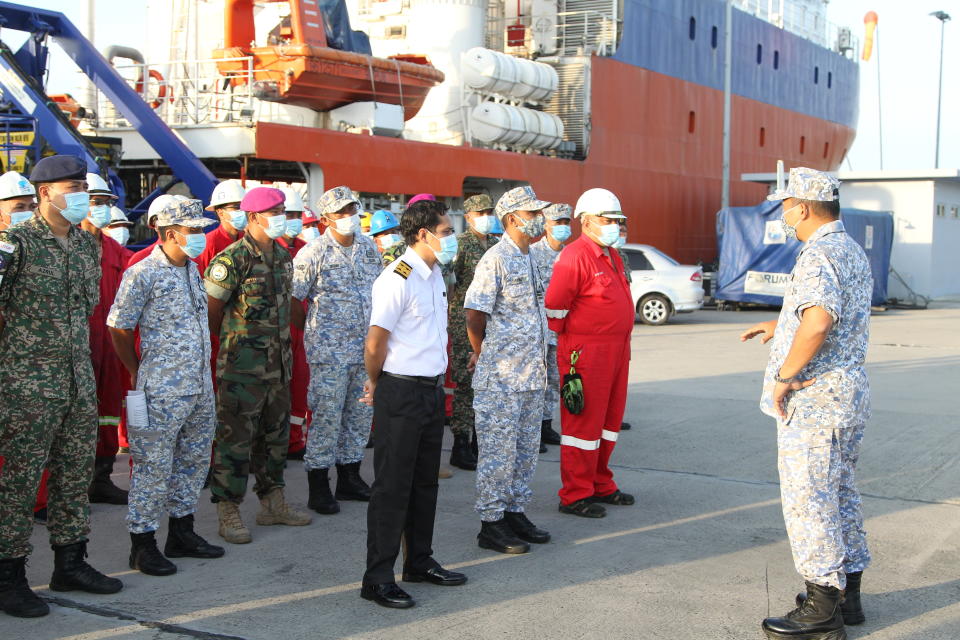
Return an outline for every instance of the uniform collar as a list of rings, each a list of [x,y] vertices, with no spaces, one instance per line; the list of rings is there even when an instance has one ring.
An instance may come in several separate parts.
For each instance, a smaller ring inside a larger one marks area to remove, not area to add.
[[[845,228],[841,220],[837,220],[825,224],[819,227],[808,239],[804,244],[804,248],[813,244],[829,234],[844,232]]]
[[[250,234],[244,234],[242,241],[254,255],[264,261],[266,261],[266,257],[263,253]],[[274,251],[279,250],[286,250],[278,244],[275,239],[271,241],[274,243]]]
[[[423,280],[427,280],[433,272],[433,269],[439,270],[439,266],[436,265],[431,269],[416,252],[412,248],[408,247],[400,259],[411,266]]]
[[[523,253],[518,246],[508,234],[504,232],[504,234],[497,244],[505,244],[509,248],[511,252],[519,255],[523,255]]]
[[[591,239],[588,235],[582,232],[577,241],[583,243],[594,256],[598,257],[605,256],[602,247]]]
[[[166,254],[163,252],[161,244],[156,244],[153,248],[148,257],[151,261],[155,262],[160,267],[178,268],[170,262]]]
[[[25,224],[33,224],[36,230],[40,232],[42,238],[56,240],[56,236],[54,235],[50,226],[46,219],[36,210],[33,215]],[[81,230],[77,225],[70,225],[66,238],[70,240],[76,239],[78,233],[87,233]]]

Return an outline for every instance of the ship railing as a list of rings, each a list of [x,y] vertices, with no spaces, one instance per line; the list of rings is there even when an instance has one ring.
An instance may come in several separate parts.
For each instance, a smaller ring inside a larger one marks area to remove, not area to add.
[[[855,60],[859,58],[859,40],[853,33],[851,28],[835,24],[826,19],[822,12],[806,5],[782,0],[733,0],[734,6],[740,10],[777,26],[789,32]]]
[[[594,54],[604,56],[615,54],[621,22],[614,7],[609,10],[591,10],[558,12],[554,35],[552,24],[545,27],[529,15],[514,17],[494,16],[487,19],[485,44],[487,48],[512,54],[526,56],[530,54],[545,55],[577,56]],[[522,44],[511,44],[521,42],[510,28],[522,25],[524,29]]]
[[[269,118],[269,114],[262,113],[264,109],[269,109],[271,104],[255,99],[254,62],[251,56],[231,58],[190,59],[147,64],[117,65],[116,69],[156,112],[165,123],[172,127],[207,126],[213,124],[252,124],[261,117]],[[98,92],[97,101],[98,129],[130,129],[131,124],[106,96]],[[236,63],[237,70],[221,73],[217,63]]]

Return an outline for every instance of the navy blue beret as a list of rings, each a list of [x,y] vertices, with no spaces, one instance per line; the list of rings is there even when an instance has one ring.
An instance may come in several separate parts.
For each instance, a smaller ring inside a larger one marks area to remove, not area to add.
[[[30,175],[30,181],[34,183],[46,183],[73,180],[86,180],[87,164],[73,155],[55,155],[41,159],[34,167]]]

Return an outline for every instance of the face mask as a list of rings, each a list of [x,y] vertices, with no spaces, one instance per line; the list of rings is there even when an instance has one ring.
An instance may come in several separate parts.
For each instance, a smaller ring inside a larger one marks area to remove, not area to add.
[[[182,234],[178,232],[175,232],[186,240],[186,244],[180,247],[189,258],[196,258],[203,252],[206,247],[206,236],[204,233],[196,234]]]
[[[402,238],[399,234],[388,234],[379,238],[381,251],[385,251],[390,248],[401,242]]]
[[[129,229],[124,226],[116,227],[106,229],[105,232],[108,236],[112,238],[122,246],[128,242],[130,235]]]
[[[622,236],[618,236],[617,240],[616,240],[612,246],[617,249],[618,249],[624,246],[626,242],[626,238]]]
[[[320,238],[320,233],[318,227],[308,227],[303,229],[300,235],[301,238],[304,242],[309,243]]]
[[[354,235],[359,228],[360,230],[360,218],[359,214],[354,214],[348,217],[332,220],[331,221],[336,231],[342,235]]]
[[[13,227],[23,223],[30,219],[33,215],[33,211],[21,211],[17,212],[13,212],[9,214],[11,219],[10,227]]]
[[[440,244],[440,251],[436,250],[430,247],[434,253],[439,263],[445,265],[453,261],[457,253],[458,247],[458,242],[455,235],[451,235],[441,238],[428,231],[428,233],[438,240]]]
[[[51,203],[70,224],[76,225],[83,221],[87,216],[90,210],[90,206],[89,202],[90,198],[88,192],[75,192],[64,194],[65,207],[61,208],[51,201]]]
[[[471,225],[476,232],[482,234],[489,234],[493,228],[494,218],[493,214],[474,217],[471,222]]]
[[[294,238],[300,234],[303,229],[303,224],[301,219],[297,219],[291,220],[288,219],[286,223],[286,228],[285,235]]]
[[[597,232],[599,242],[605,246],[613,246],[616,241],[620,238],[620,230],[618,224],[612,223],[614,224],[608,224],[601,226]]]
[[[786,237],[793,239],[797,239],[797,233],[796,226],[789,225],[786,221],[786,214],[790,211],[799,207],[803,205],[796,205],[783,212],[781,216],[781,223]]]
[[[242,210],[234,210],[230,212],[230,223],[236,230],[240,231],[246,228],[248,221],[246,212]]]
[[[109,224],[111,216],[110,211],[110,207],[107,205],[96,205],[90,208],[89,218],[91,222],[96,228],[101,229]]]
[[[514,215],[519,230],[531,238],[535,238],[541,235],[543,235],[545,226],[545,217],[541,214],[529,220],[524,220],[518,216]]]
[[[559,242],[563,242],[570,238],[571,234],[571,230],[570,226],[564,225],[556,225],[551,228],[551,234],[554,239]]]
[[[278,214],[276,215],[267,215],[268,223],[264,230],[267,236],[275,240],[285,234],[287,220],[286,219],[285,214]],[[268,214],[260,214],[264,216]]]

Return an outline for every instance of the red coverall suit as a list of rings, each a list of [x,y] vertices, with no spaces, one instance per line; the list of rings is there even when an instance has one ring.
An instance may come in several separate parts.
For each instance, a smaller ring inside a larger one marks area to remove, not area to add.
[[[290,323],[293,364],[293,371],[291,381],[291,401],[290,432],[288,453],[300,453],[305,451],[309,410],[307,402],[307,391],[309,384],[309,370],[305,352],[303,331]],[[298,237],[291,242],[288,237],[283,236],[276,241],[281,245],[286,248],[292,257],[296,257],[299,250],[307,244]],[[307,301],[301,302],[306,312]]]
[[[557,261],[545,297],[545,304],[549,328],[558,334],[558,365],[561,379],[569,372],[571,352],[575,350],[580,354],[575,367],[583,379],[584,409],[579,415],[570,414],[561,402],[561,504],[568,505],[584,498],[609,495],[618,489],[608,465],[622,422],[626,399],[630,351],[630,339],[634,323],[634,309],[622,262],[616,252],[606,255],[601,247],[584,234],[564,249]]]

